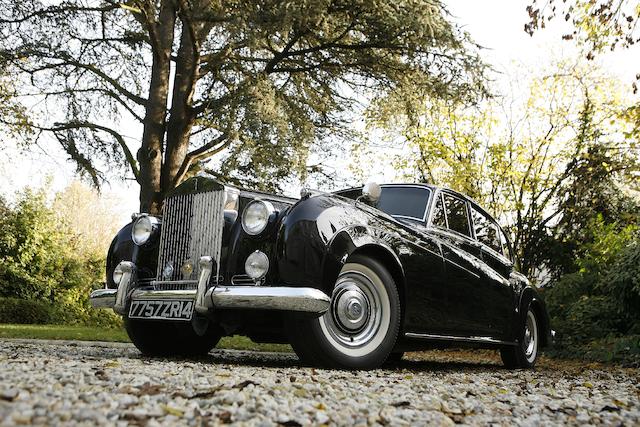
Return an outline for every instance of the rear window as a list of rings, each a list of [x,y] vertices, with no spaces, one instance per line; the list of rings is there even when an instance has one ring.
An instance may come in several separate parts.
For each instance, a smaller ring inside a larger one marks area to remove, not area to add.
[[[502,254],[502,246],[499,233],[499,227],[489,217],[477,210],[472,205],[471,209],[474,226],[474,229],[477,240],[483,243],[497,252]]]
[[[393,216],[415,219],[423,221],[431,192],[428,188],[412,187],[383,187],[380,198],[376,207],[386,213]]]

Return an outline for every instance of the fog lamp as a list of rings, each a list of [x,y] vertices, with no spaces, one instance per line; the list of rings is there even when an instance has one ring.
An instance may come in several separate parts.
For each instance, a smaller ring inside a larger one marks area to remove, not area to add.
[[[268,258],[266,254],[257,250],[249,255],[245,263],[245,270],[247,275],[253,279],[256,280],[260,279],[266,276],[269,268],[269,262]]]
[[[119,263],[115,268],[112,274],[112,276],[113,280],[116,285],[119,285],[122,279],[124,271],[123,271],[121,263]]]

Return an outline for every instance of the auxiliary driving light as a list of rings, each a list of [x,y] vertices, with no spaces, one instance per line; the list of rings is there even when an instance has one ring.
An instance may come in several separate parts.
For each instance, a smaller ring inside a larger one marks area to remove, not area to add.
[[[266,254],[258,250],[249,255],[245,263],[245,270],[247,275],[253,279],[256,280],[263,278],[267,274],[269,267],[269,260]]]

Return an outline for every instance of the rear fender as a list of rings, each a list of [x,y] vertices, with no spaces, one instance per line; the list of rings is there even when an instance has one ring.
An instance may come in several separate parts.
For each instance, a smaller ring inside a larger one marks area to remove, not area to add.
[[[545,347],[551,344],[552,340],[551,334],[550,321],[544,300],[540,296],[538,292],[531,285],[527,285],[521,292],[518,306],[518,310],[516,318],[516,326],[515,330],[519,331],[521,326],[524,325],[526,319],[527,309],[531,306],[534,310],[536,317],[538,320],[541,331],[540,335],[541,339],[541,346]]]

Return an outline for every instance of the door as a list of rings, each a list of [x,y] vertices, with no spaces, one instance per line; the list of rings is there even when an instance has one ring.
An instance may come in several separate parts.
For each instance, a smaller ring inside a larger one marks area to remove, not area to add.
[[[440,333],[444,335],[465,336],[473,336],[484,335],[488,332],[484,320],[481,291],[482,287],[481,276],[482,255],[480,246],[473,240],[468,210],[466,201],[448,192],[440,192],[435,202],[431,220],[432,231],[440,238],[445,264],[444,304],[448,322]]]
[[[513,291],[509,279],[513,267],[511,262],[505,255],[501,239],[501,231],[497,223],[488,215],[477,207],[471,204],[471,215],[476,239],[481,246],[481,256],[482,262],[479,298],[483,301],[482,308],[484,313],[482,321],[486,326],[487,333],[493,338],[500,339],[508,336],[514,306],[513,297]]]

